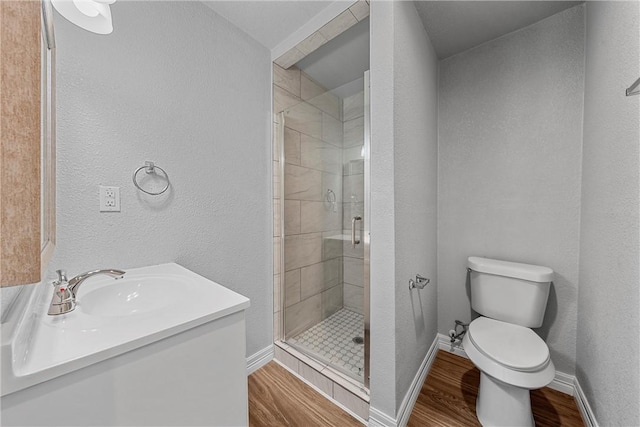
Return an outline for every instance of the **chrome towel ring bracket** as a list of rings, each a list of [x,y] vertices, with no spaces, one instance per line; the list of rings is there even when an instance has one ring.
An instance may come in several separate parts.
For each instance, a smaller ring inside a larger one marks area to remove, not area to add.
[[[165,170],[160,167],[156,165],[151,161],[145,161],[145,165],[137,168],[133,174],[132,179],[134,184],[136,188],[145,193],[151,195],[159,195],[164,193],[168,189],[170,185],[170,181],[168,175]],[[154,174],[158,175],[156,170],[160,170],[164,176],[165,181],[166,179],[166,184],[164,188],[158,192],[151,192],[144,189],[137,183],[138,177],[138,173],[143,170],[144,169],[147,174]]]
[[[409,289],[423,289],[427,286],[426,285],[430,283],[430,279],[422,276],[420,274],[416,274],[416,278],[415,281],[412,279],[409,280]]]

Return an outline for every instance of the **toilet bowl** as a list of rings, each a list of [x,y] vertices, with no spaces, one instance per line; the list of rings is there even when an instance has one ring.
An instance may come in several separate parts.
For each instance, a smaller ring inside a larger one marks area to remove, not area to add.
[[[480,317],[470,323],[468,331],[463,340],[464,349],[468,357],[481,372],[480,384],[476,406],[476,415],[483,426],[534,426],[530,400],[530,390],[544,387],[552,381],[555,375],[555,368],[550,358],[547,344],[534,332],[528,328],[484,317]]]
[[[476,257],[468,257],[472,308],[481,316],[471,322],[463,339],[464,350],[469,358],[480,371],[480,383],[476,405],[476,415],[483,426],[519,426],[534,427],[534,422],[531,407],[530,390],[544,387],[552,381],[555,375],[555,369],[546,344],[532,329],[542,325],[548,297],[553,271],[547,267]]]

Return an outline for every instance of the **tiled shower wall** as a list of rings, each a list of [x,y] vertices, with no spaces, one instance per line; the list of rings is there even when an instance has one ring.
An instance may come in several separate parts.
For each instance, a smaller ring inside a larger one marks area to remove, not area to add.
[[[343,249],[342,230],[342,183],[343,175],[342,152],[343,129],[341,101],[295,67],[286,70],[274,64],[274,127],[278,133],[279,112],[285,111],[284,144],[285,163],[284,204],[284,242],[280,238],[280,175],[278,135],[274,137],[274,305],[275,339],[282,339],[281,316],[286,309],[285,328],[287,334],[295,335],[318,323],[343,307],[342,264]],[[284,271],[281,271],[280,247],[284,243],[285,259]],[[335,203],[328,202],[329,193],[335,195]],[[285,292],[286,297],[282,308],[281,292]]]
[[[364,164],[362,151],[364,142],[364,91],[343,99],[343,201],[343,234],[348,237],[351,233],[351,221],[354,216],[364,217]],[[363,231],[363,221],[357,221],[357,234],[362,242],[354,248],[349,238],[343,241],[343,297],[344,307],[362,314],[364,297],[363,286],[364,260],[363,262],[364,246],[362,241]]]

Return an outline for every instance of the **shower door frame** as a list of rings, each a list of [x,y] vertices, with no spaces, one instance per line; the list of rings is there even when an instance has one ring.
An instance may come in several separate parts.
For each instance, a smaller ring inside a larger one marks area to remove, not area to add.
[[[364,362],[363,385],[368,392],[370,381],[370,257],[370,219],[371,215],[370,204],[370,116],[370,70],[364,72],[364,138],[363,143],[364,177],[364,212],[363,229],[361,239],[363,243],[363,306],[364,340]],[[286,343],[287,337],[285,324],[286,320],[285,304],[286,298],[286,286],[284,282],[285,270],[285,189],[285,150],[284,143],[285,111],[278,113],[277,125],[278,129],[278,159],[280,180],[279,184],[280,236],[280,267],[281,277],[280,306],[282,310],[280,321],[280,326],[282,331],[281,340]]]
[[[363,301],[364,331],[364,386],[368,391],[370,382],[370,291],[370,221],[371,217],[370,200],[371,189],[370,186],[370,159],[371,151],[370,128],[370,70],[364,72],[364,139],[363,143],[364,165],[364,224],[362,240],[364,245],[364,258],[363,285],[364,290]]]

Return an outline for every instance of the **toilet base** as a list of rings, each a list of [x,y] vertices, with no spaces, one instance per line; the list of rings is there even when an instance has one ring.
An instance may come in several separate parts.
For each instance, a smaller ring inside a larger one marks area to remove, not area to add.
[[[517,387],[504,383],[488,375],[481,371],[480,384],[476,406],[476,414],[479,421],[484,427],[503,426],[534,427],[535,425],[531,408],[531,402],[529,389]]]

